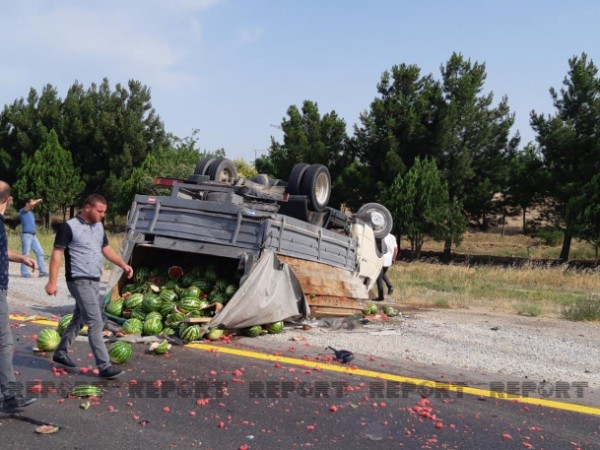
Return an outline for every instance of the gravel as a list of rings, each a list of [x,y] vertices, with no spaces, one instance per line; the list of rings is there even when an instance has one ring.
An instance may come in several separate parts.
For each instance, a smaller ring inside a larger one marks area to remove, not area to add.
[[[368,322],[335,318],[308,321],[310,330],[288,326],[284,333],[245,340],[252,346],[282,346],[301,341],[307,346],[324,349],[328,346],[350,350],[355,354],[386,359],[407,368],[444,370],[449,376],[467,373],[491,376],[499,375],[531,380],[546,381],[586,382],[591,390],[600,389],[600,324],[510,315],[476,309],[440,309],[403,311],[403,304],[397,304],[402,315],[386,321],[374,319]],[[59,295],[50,298],[43,289],[48,278],[21,278],[18,264],[11,263],[8,300],[12,312],[22,312],[26,314],[61,315],[71,311],[74,302],[67,291],[63,273],[59,277]],[[105,287],[109,272],[103,278]]]

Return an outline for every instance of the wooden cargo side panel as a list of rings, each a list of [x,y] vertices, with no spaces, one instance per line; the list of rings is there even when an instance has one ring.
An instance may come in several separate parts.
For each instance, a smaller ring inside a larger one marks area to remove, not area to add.
[[[353,276],[349,271],[319,263],[281,255],[277,255],[280,259],[291,267],[298,278],[305,293],[310,296],[319,296],[350,299],[369,299],[368,291],[365,286],[358,277]]]

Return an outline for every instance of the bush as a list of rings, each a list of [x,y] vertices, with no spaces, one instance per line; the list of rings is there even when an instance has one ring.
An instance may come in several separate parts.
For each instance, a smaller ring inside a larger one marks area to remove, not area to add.
[[[565,307],[563,314],[564,317],[569,320],[580,321],[600,321],[600,300],[597,295],[593,294],[587,297],[579,299],[574,303]]]
[[[560,230],[553,229],[555,230],[541,230],[535,233],[534,233],[533,237],[537,238],[543,241],[544,244],[548,246],[557,246],[561,244],[563,239],[563,232]]]

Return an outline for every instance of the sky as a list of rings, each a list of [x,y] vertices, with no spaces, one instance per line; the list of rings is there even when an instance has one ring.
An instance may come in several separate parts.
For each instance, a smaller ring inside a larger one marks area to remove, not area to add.
[[[383,72],[403,63],[417,65],[423,74],[441,80],[440,68],[456,52],[486,66],[487,76],[482,93],[494,93],[494,106],[505,96],[516,117],[512,133],[520,132],[522,146],[536,138],[529,124],[529,112],[555,115],[549,88],[560,89],[569,69],[568,60],[585,52],[596,65],[600,65],[600,3],[596,0],[575,0],[567,2],[552,0],[428,0],[85,0],[0,0],[0,108],[26,96],[33,87],[39,94],[47,83],[55,87],[62,99],[75,81],[87,88],[107,78],[112,88],[134,78],[151,89],[151,103],[168,131],[181,138],[195,136],[199,150],[213,151],[223,148],[230,159],[241,158],[250,163],[267,152],[272,139],[283,142],[280,126],[292,104],[300,108],[306,99],[317,103],[321,115],[334,111],[346,122],[350,136],[362,113],[370,108]]]

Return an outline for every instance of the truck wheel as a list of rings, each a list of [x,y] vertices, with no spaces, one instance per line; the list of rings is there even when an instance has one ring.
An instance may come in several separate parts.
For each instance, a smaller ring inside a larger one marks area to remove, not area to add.
[[[194,174],[201,175],[207,175],[207,171],[209,167],[215,160],[215,158],[213,158],[208,157],[200,160],[200,161],[196,166],[194,173]]]
[[[301,189],[301,193],[307,196],[312,207],[315,211],[320,212],[327,206],[331,192],[331,179],[328,169],[324,165],[318,164],[311,164],[306,170],[302,178]]]
[[[305,163],[298,163],[293,166],[288,179],[287,190],[291,195],[301,195],[301,184],[303,176],[306,171],[310,165]]]
[[[218,159],[213,161],[209,167],[207,173],[211,180],[233,184],[237,176],[237,171],[235,165],[231,160],[227,159]]]
[[[373,230],[375,238],[380,239],[384,237],[391,232],[393,225],[393,221],[390,211],[384,206],[377,203],[369,203],[360,207],[356,214],[357,217],[369,224]]]
[[[268,175],[264,174],[258,174],[250,179],[250,181],[252,181],[256,183],[264,186],[268,186],[270,185],[270,181]]]

